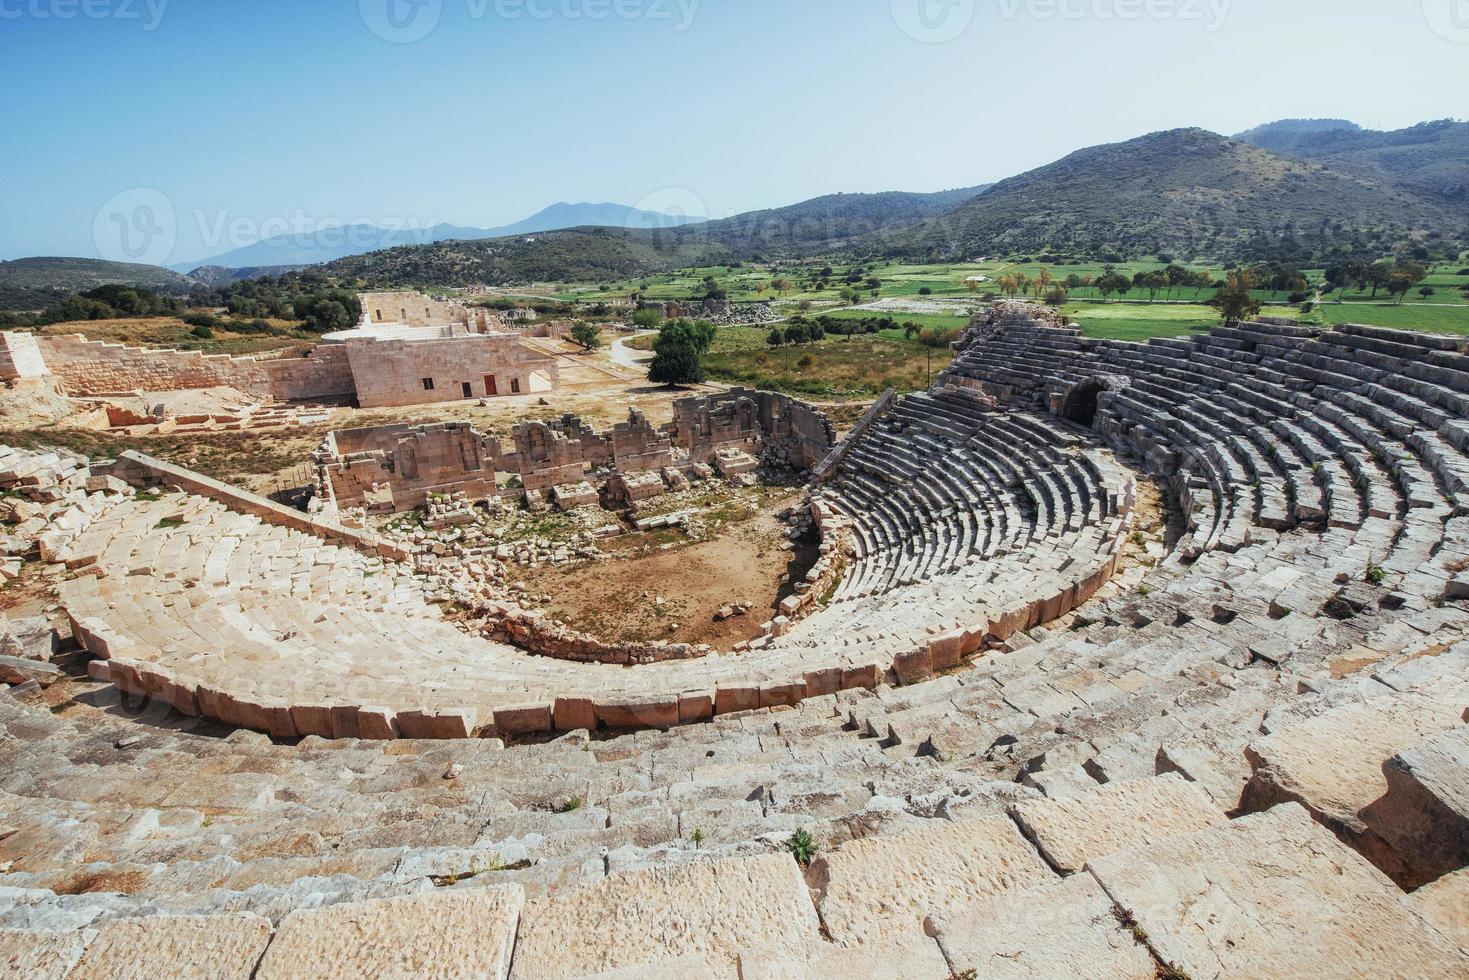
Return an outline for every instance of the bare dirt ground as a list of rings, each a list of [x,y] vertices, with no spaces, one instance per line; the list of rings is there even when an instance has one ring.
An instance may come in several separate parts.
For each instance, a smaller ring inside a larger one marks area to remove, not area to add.
[[[800,499],[799,491],[771,497],[752,517],[725,523],[710,540],[692,543],[680,532],[672,530],[630,535],[601,544],[612,558],[568,570],[543,566],[518,576],[531,590],[551,595],[548,613],[576,629],[610,641],[658,640],[708,645],[723,651],[760,635],[760,625],[777,615],[779,601],[791,592],[782,583],[804,575],[816,558],[814,546],[801,545],[786,551],[784,527],[775,515]],[[715,616],[722,606],[749,602],[748,614],[716,623]]]

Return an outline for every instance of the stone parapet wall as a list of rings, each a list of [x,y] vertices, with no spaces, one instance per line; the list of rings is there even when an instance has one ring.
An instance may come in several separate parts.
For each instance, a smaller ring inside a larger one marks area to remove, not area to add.
[[[345,349],[328,345],[317,346],[307,356],[274,358],[236,357],[170,349],[148,349],[88,340],[83,334],[34,337],[39,353],[70,395],[84,397],[131,391],[166,391],[227,386],[257,397],[286,401],[352,397],[355,389]]]
[[[16,332],[0,332],[0,381],[10,381],[21,378],[41,377],[50,373],[35,334]]]
[[[406,551],[367,532],[346,528],[335,523],[314,518],[260,496],[212,479],[203,475],[133,451],[127,451],[111,464],[95,466],[95,470],[140,487],[171,487],[211,499],[237,512],[253,515],[265,523],[305,533],[337,545],[353,548],[366,554],[403,561],[410,557]]]
[[[45,360],[70,394],[77,396],[91,396],[130,391],[161,391],[214,387],[231,387],[259,397],[273,397],[271,378],[256,359],[167,349],[145,349],[89,340],[80,335],[38,337]]]
[[[854,446],[861,440],[868,430],[892,408],[897,399],[896,389],[888,389],[868,409],[849,434],[841,443],[830,447],[828,452],[812,467],[816,480],[826,480],[836,473],[842,461]]]

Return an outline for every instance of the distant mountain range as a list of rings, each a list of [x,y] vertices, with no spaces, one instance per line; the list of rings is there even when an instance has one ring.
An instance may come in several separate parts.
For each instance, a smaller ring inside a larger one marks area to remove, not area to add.
[[[172,265],[174,271],[189,274],[202,267],[227,269],[293,267],[324,263],[355,255],[407,245],[427,245],[450,240],[471,241],[590,226],[643,229],[669,228],[706,220],[701,216],[670,215],[611,203],[589,203],[571,204],[562,202],[550,206],[519,222],[495,228],[477,228],[442,223],[429,228],[392,228],[363,224],[327,227],[310,234],[275,237],[231,250],[201,261]]]
[[[363,229],[362,236],[382,235],[390,247],[344,253],[341,228],[328,240],[274,240],[227,252],[182,276],[177,271],[80,259],[28,259],[0,264],[0,308],[33,309],[104,282],[130,282],[173,294],[262,275],[286,275],[358,286],[505,285],[547,280],[613,281],[686,266],[772,258],[881,256],[951,260],[984,255],[1047,254],[1131,258],[1170,253],[1180,258],[1324,260],[1338,256],[1379,257],[1407,250],[1451,260],[1469,244],[1469,124],[1444,119],[1389,133],[1369,131],[1347,120],[1281,120],[1229,138],[1200,129],[1179,129],[1078,151],[1060,160],[996,184],[930,193],[838,194],[718,220],[663,215],[614,204],[557,204],[517,224],[489,229],[443,225],[418,233]],[[417,235],[405,243],[391,236]]]

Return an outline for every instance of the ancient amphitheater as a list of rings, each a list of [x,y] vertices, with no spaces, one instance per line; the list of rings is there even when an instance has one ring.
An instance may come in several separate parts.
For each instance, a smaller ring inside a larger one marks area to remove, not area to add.
[[[0,971],[9,976],[915,977],[1469,977],[1469,354],[1458,339],[1355,327],[1326,331],[1267,321],[1144,345],[1090,340],[1039,308],[1003,304],[975,319],[950,370],[927,393],[879,402],[812,472],[807,510],[822,553],[789,609],[736,654],[686,649],[641,665],[543,655],[459,629],[437,601],[455,582],[426,581],[402,547],[322,515],[298,513],[137,454],[89,466],[64,454],[6,451],[0,460],[12,553],[35,546],[83,653],[0,658],[0,841]],[[1161,489],[1168,533],[1150,538],[1136,522]],[[459,605],[494,602],[462,582]],[[69,685],[76,707],[50,694]]]

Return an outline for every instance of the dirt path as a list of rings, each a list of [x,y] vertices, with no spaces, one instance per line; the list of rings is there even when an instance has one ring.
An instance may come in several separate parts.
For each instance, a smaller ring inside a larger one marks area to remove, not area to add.
[[[654,357],[652,352],[637,350],[626,345],[628,341],[656,334],[658,331],[644,331],[631,335],[618,337],[610,347],[610,356],[613,363],[640,372],[641,377],[646,378],[648,368]]]

